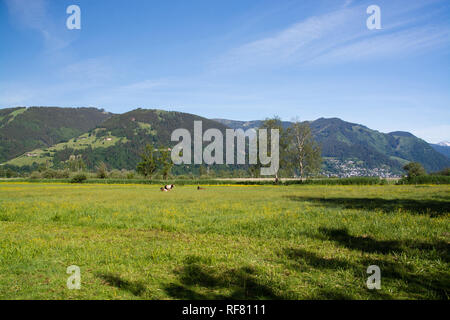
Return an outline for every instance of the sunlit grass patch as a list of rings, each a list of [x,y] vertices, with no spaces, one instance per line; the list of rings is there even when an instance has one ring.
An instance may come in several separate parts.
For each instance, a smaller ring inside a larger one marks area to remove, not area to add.
[[[0,187],[0,298],[53,299],[262,299],[447,299],[449,287],[450,191],[449,186],[431,186],[424,188],[409,186],[205,186],[204,190],[197,190],[195,186],[178,186],[171,192],[160,192],[157,185],[94,185],[2,183]],[[377,264],[382,272],[382,289],[373,291],[366,288],[367,266]],[[80,266],[82,279],[80,290],[68,290],[66,268],[71,265]]]

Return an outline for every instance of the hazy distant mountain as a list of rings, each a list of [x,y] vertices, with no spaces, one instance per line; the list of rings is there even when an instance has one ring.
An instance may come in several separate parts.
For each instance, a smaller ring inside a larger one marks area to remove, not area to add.
[[[443,141],[439,143],[436,145],[450,147],[450,142],[448,141]]]
[[[432,147],[438,152],[444,155],[449,158],[450,158],[450,142],[445,141],[437,144],[431,144]]]
[[[255,129],[260,127],[263,121],[261,120],[245,121],[241,121],[222,119],[211,119],[213,120],[223,124],[232,129],[241,129],[246,130],[251,129]],[[292,122],[286,121],[282,121],[282,124],[284,128],[290,127],[291,123]]]

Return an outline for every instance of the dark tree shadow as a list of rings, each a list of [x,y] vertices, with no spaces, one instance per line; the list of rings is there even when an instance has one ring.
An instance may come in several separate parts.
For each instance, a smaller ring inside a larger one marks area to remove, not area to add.
[[[101,279],[109,285],[132,293],[133,295],[137,296],[141,296],[145,293],[146,289],[143,283],[139,282],[133,282],[125,280],[120,277],[116,275],[110,274],[98,274],[97,277]]]
[[[319,288],[317,291],[309,295],[306,299],[309,300],[354,300],[355,298],[348,294],[344,292],[346,290],[329,289]]]
[[[369,253],[381,253],[383,254],[402,251],[399,245],[399,241],[383,240],[376,240],[371,237],[355,236],[350,235],[346,229],[319,228],[320,233],[324,236],[323,239],[330,240],[337,242],[341,245],[346,247],[350,249],[354,249]]]
[[[319,228],[319,232],[323,235],[316,237],[322,240],[329,240],[334,241],[343,246],[350,249],[357,250],[368,253],[378,253],[385,254],[397,252],[398,253],[408,253],[409,251],[414,249],[421,250],[428,252],[433,252],[440,258],[446,262],[450,262],[450,244],[442,240],[431,243],[422,242],[414,240],[377,240],[369,236],[356,236],[350,235],[346,229],[326,228]]]
[[[430,273],[425,271],[418,274],[413,271],[409,266],[402,263],[394,263],[379,259],[369,259],[367,258],[362,260],[362,265],[379,265],[381,272],[381,284],[383,287],[383,279],[400,280],[407,285],[403,289],[415,298],[419,299],[431,292],[438,299],[445,300],[449,300],[450,280],[450,274],[447,272]]]
[[[346,288],[339,289],[331,288],[320,288],[305,298],[308,300],[356,300],[355,296],[348,294]],[[369,290],[362,287],[357,292],[363,295],[368,295],[370,299],[379,300],[392,300],[393,298],[392,296],[386,293],[381,290]],[[316,285],[320,287],[320,283]]]
[[[431,294],[436,298],[445,300],[449,299],[450,277],[449,273],[441,272],[431,273],[423,272],[418,274],[414,272],[412,266],[401,263],[393,263],[383,259],[371,258],[362,258],[359,263],[352,263],[333,258],[323,258],[313,253],[301,249],[287,248],[283,250],[285,258],[292,261],[288,267],[298,266],[298,270],[302,271],[307,264],[313,269],[318,269],[337,270],[341,269],[350,270],[356,277],[361,279],[361,287],[352,290],[362,295],[368,295],[374,299],[392,299],[392,296],[385,291],[381,290],[368,290],[365,286],[365,281],[369,275],[365,273],[369,265],[376,265],[380,267],[381,273],[382,289],[384,281],[401,281],[401,290],[408,293],[411,297],[420,299]],[[345,288],[339,289],[328,287],[325,288],[321,283],[316,282],[313,284],[316,290],[306,298],[309,299],[322,299],[331,300],[354,299],[354,297],[347,293]]]
[[[289,200],[302,202],[304,201],[316,203],[317,205],[331,207],[350,209],[371,210],[380,210],[387,213],[398,211],[399,209],[410,212],[414,214],[423,214],[428,215],[431,217],[436,217],[450,213],[450,201],[432,200],[395,199],[369,198],[318,198],[298,196],[286,196]]]
[[[410,255],[412,250],[416,249],[421,250],[426,254],[432,252],[437,257],[448,263],[449,259],[450,245],[444,241],[436,241],[433,243],[426,243],[413,240],[396,241],[390,241],[376,240],[370,237],[351,236],[346,229],[319,228],[319,231],[329,240],[335,241],[341,245],[350,249],[354,249],[369,253],[378,253],[387,254],[396,252]],[[382,271],[382,278],[389,278],[393,280],[401,280],[407,284],[405,291],[418,296],[431,292],[440,299],[448,299],[448,292],[450,288],[450,273],[440,273],[432,274],[426,271],[416,275],[411,265],[400,263],[394,263],[383,260],[374,260],[373,258],[363,260],[362,264],[368,266],[372,264],[378,265]]]
[[[197,257],[188,257],[185,261],[183,266],[175,271],[179,282],[167,284],[164,288],[165,292],[173,298],[180,299],[196,299],[209,300],[216,299],[239,300],[262,299],[284,299],[284,297],[276,293],[273,288],[275,284],[264,284],[258,279],[258,275],[254,269],[249,267],[244,267],[227,271],[222,271],[216,270],[207,265],[203,264]],[[231,292],[227,294],[219,294],[215,292],[220,289],[229,289]]]
[[[285,258],[286,256],[290,262],[290,267],[296,270],[300,270],[305,267],[312,267],[318,269],[347,269],[352,266],[346,261],[334,258],[328,259],[320,257],[314,253],[302,249],[292,248],[287,248],[283,250],[282,254]]]
[[[450,287],[450,272],[422,270],[418,273],[412,265],[399,262],[391,262],[387,255],[395,252],[410,255],[412,250],[416,249],[423,250],[424,255],[432,254],[432,260],[441,259],[447,263],[449,259],[450,245],[444,241],[437,241],[433,243],[425,243],[411,240],[397,241],[380,241],[371,237],[351,236],[346,229],[319,228],[320,235],[314,237],[323,240],[331,240],[346,248],[367,253],[380,253],[386,255],[386,259],[381,258],[360,258],[360,263],[353,263],[334,258],[326,259],[301,249],[286,248],[283,253],[291,262],[288,266],[292,268],[292,260],[299,269],[306,264],[315,269],[344,269],[351,270],[358,277],[364,279],[366,268],[370,265],[376,265],[380,267],[382,280],[401,281],[401,288],[415,298],[422,298],[431,295],[439,299],[448,299]],[[328,299],[329,297],[338,299],[346,297],[339,291],[334,291],[329,288],[322,288],[310,298],[321,298]],[[377,290],[371,290],[369,294],[375,298],[390,299],[390,296]]]
[[[288,267],[301,271],[305,269],[334,270],[350,270],[357,278],[361,273],[361,269],[364,269],[364,267],[356,265],[350,262],[335,258],[323,258],[314,253],[302,249],[294,248],[285,248],[281,254],[283,258],[288,258]],[[315,288],[314,292],[309,295],[306,299],[311,300],[321,299],[326,300],[348,300],[355,299],[355,297],[346,292],[346,288],[338,289],[330,287],[324,288],[322,283],[314,282],[313,284]],[[370,296],[375,299],[393,299],[390,295],[377,290],[371,291],[366,290],[363,285],[355,291],[371,295]]]

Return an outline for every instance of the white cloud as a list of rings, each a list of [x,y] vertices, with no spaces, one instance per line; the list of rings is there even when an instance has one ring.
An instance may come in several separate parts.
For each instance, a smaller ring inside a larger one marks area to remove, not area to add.
[[[367,59],[376,59],[402,55],[415,54],[450,43],[450,29],[446,28],[422,27],[408,30],[391,33],[356,41],[356,42],[334,48],[327,52],[322,54],[311,60],[311,64],[322,64],[343,62]]]
[[[349,6],[353,3],[354,0],[345,0],[344,4],[343,5],[344,9],[345,8]]]
[[[115,74],[112,66],[108,59],[109,58],[94,58],[82,60],[68,65],[64,67],[60,70],[59,75],[64,81],[69,82],[96,83],[100,84],[109,81]]]
[[[436,125],[434,126],[427,127],[412,129],[411,131],[413,134],[421,138],[430,143],[438,143],[444,141],[450,141],[450,125]]]
[[[22,27],[28,28],[39,32],[44,40],[45,44],[47,50],[58,50],[67,47],[71,41],[71,37],[66,32],[64,35],[65,30],[65,26],[56,26],[53,21],[48,12],[48,4],[47,0],[5,0],[10,15],[12,16],[14,23],[18,23]]]
[[[35,0],[31,1],[23,0],[5,0],[7,6],[10,14],[17,18],[18,22],[24,26],[35,29],[40,30],[42,29],[46,19],[47,15],[47,2],[44,0]]]
[[[307,20],[297,23],[284,30],[272,36],[245,44],[228,52],[217,61],[218,66],[227,67],[239,66],[280,65],[310,59],[313,52],[304,49],[314,49],[319,42],[323,46],[331,45],[322,41],[327,35],[335,33],[341,33],[345,30],[337,26],[345,26],[345,22],[355,16],[355,12],[351,10],[346,9],[321,16],[308,18]]]
[[[450,41],[450,24],[432,25],[433,16],[424,19],[420,14],[411,15],[411,10],[420,10],[416,7],[398,11],[390,10],[387,15],[389,19],[383,20],[384,15],[382,13],[382,30],[368,30],[365,25],[367,16],[365,10],[365,6],[360,5],[342,9],[327,14],[311,17],[303,21],[296,23],[273,35],[244,44],[227,52],[213,63],[213,68],[217,70],[232,70],[256,67],[260,68],[281,67],[289,65],[322,64],[338,63],[379,57],[400,57],[405,54],[416,54],[424,51],[438,48],[443,45],[448,45]],[[347,6],[352,3],[348,1]]]
[[[167,81],[161,80],[144,80],[142,81],[141,81],[122,86],[121,89],[126,90],[132,90],[130,91],[137,90],[147,90],[157,88],[168,84]]]

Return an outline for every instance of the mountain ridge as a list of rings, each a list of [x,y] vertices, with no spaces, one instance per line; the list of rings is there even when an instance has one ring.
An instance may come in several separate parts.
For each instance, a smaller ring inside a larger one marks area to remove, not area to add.
[[[333,158],[343,161],[348,161],[352,160],[363,161],[367,167],[374,168],[386,165],[390,167],[397,173],[401,173],[403,165],[409,162],[414,161],[421,162],[428,171],[438,171],[450,165],[449,159],[434,150],[430,144],[408,132],[400,131],[396,131],[388,133],[383,133],[369,128],[361,124],[347,122],[339,118],[326,118],[322,117],[313,121],[307,121],[310,125],[313,134],[315,138],[322,146],[322,155],[327,158]],[[236,121],[225,119],[214,119],[217,121],[225,123],[235,129],[247,129],[259,126],[263,122],[260,120],[246,121],[246,126],[242,128],[242,121]],[[283,127],[288,127],[293,123],[288,121],[283,121]]]
[[[106,119],[112,114],[96,108],[70,108],[48,107],[32,107],[21,107],[0,109],[0,163],[14,158],[25,152],[30,151],[36,148],[45,147],[64,141],[77,136],[93,128]]]
[[[448,158],[450,158],[450,146],[439,144],[430,144],[433,149],[442,154]]]
[[[222,119],[209,119],[192,114],[180,112],[138,108],[121,114],[108,113],[103,110],[92,108],[77,109],[65,108],[54,109],[42,107],[33,110],[32,114],[42,112],[48,116],[37,116],[42,126],[42,132],[38,134],[39,140],[28,144],[22,141],[22,152],[14,158],[7,159],[0,144],[0,162],[16,166],[30,166],[41,163],[51,164],[59,168],[73,155],[82,157],[90,168],[94,168],[100,162],[106,162],[111,168],[122,169],[134,169],[139,159],[139,154],[146,143],[171,147],[170,136],[172,131],[179,128],[188,129],[192,134],[194,120],[203,121],[203,129],[216,128],[223,131],[228,128],[254,129],[262,125],[262,120],[245,121]],[[335,173],[343,168],[353,167],[349,172],[358,172],[364,175],[383,171],[401,175],[403,165],[411,161],[421,162],[428,171],[437,171],[450,166],[450,159],[438,152],[429,144],[408,132],[398,131],[383,133],[369,128],[361,124],[347,122],[338,118],[320,118],[313,121],[309,121],[314,137],[322,145],[322,153],[325,159],[325,172]],[[9,109],[0,109],[0,137],[4,139],[2,129],[19,120],[23,123],[23,116],[29,109],[11,108]],[[62,113],[78,115],[78,121],[90,114],[95,118],[83,123],[85,130],[77,123],[58,120],[58,125],[49,120],[48,113],[55,112],[61,116],[61,109],[71,109]],[[56,132],[63,131],[65,135],[57,134],[48,140],[48,128]],[[288,121],[281,122],[286,129],[293,123]],[[72,130],[63,129],[67,127]]]

